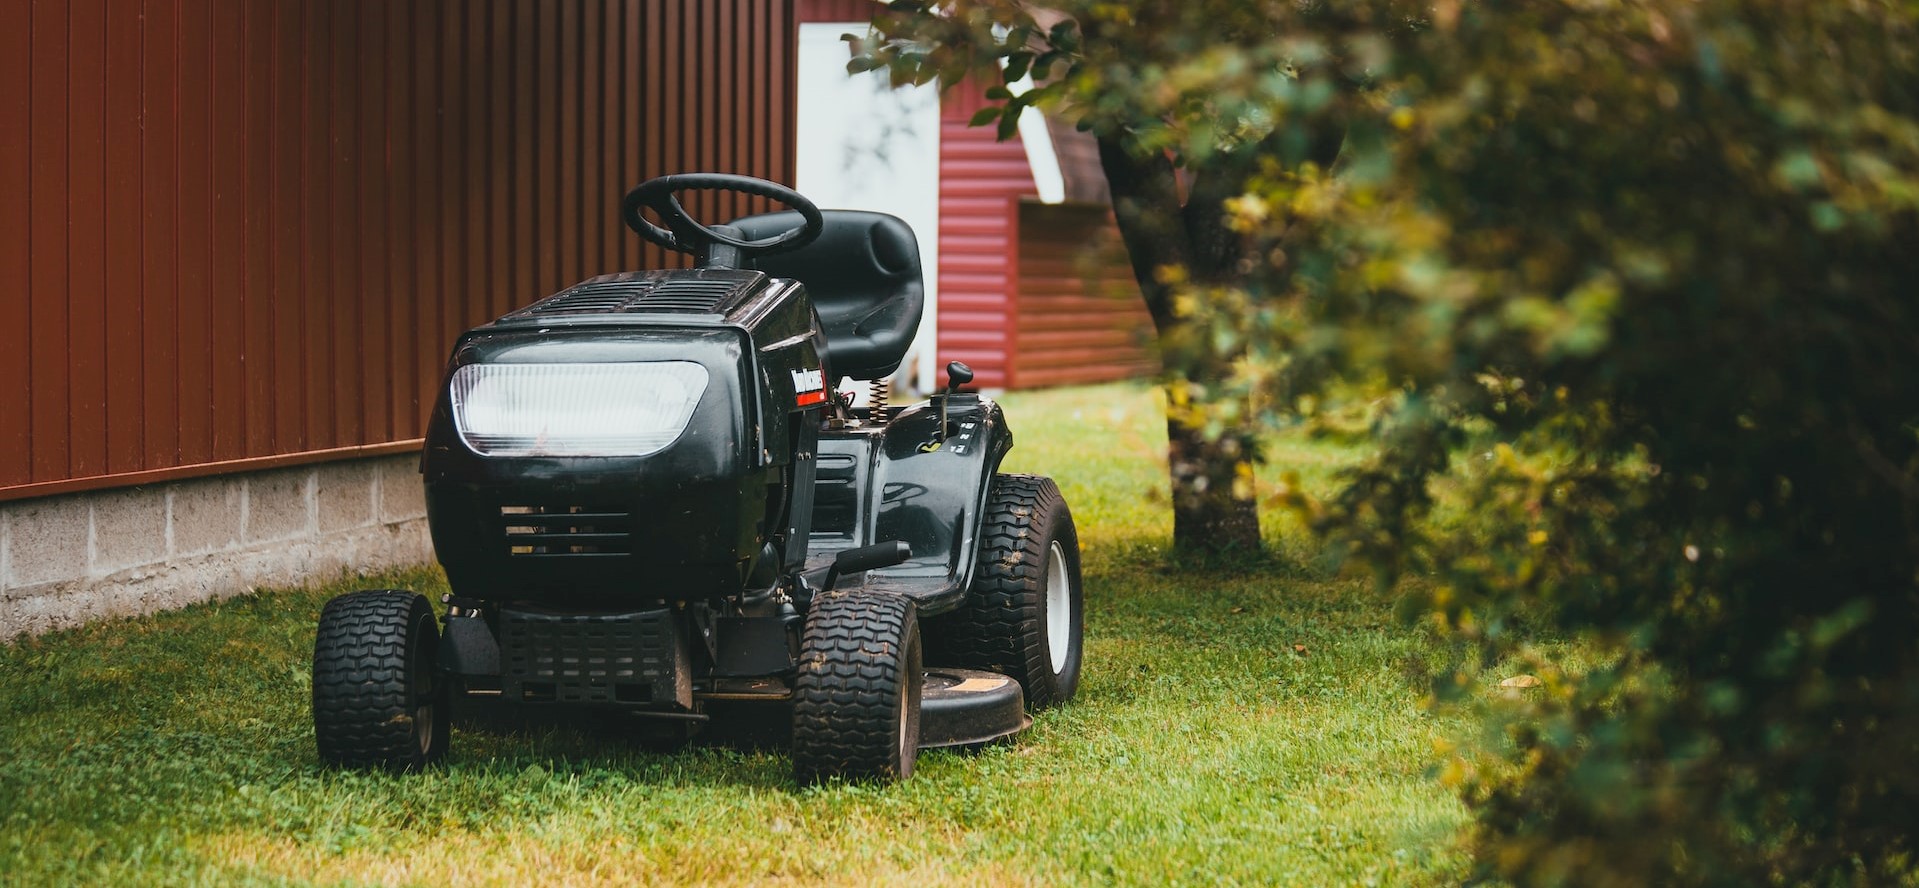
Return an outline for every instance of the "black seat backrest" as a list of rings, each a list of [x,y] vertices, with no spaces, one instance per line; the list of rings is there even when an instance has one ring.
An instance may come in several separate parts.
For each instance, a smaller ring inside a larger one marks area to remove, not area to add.
[[[824,329],[827,343],[826,364],[832,376],[868,380],[888,376],[898,368],[914,338],[923,312],[925,298],[919,252],[913,230],[902,220],[889,214],[850,210],[823,210],[824,230],[818,239],[798,250],[754,259],[751,265],[771,275],[795,279],[806,286]],[[801,225],[799,213],[789,211],[748,217],[729,223],[741,229],[747,239],[765,238]]]

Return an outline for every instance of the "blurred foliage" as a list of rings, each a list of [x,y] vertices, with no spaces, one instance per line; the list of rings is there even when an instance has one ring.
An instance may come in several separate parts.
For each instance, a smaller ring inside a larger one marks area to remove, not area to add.
[[[1314,174],[1332,163],[1344,139],[1345,122],[1368,59],[1379,58],[1369,21],[1336,15],[1312,4],[1221,2],[1183,3],[1059,3],[1038,11],[1017,0],[903,0],[875,19],[875,33],[849,67],[855,72],[882,68],[896,84],[977,80],[987,102],[971,123],[997,126],[1001,138],[1011,138],[1024,109],[1037,106],[1093,135],[1137,281],[1154,323],[1168,405],[1169,455],[1176,549],[1182,554],[1239,553],[1260,547],[1251,465],[1259,458],[1256,413],[1245,389],[1231,385],[1250,342],[1231,325],[1208,324],[1197,305],[1229,290],[1262,298],[1285,293],[1290,263],[1274,263],[1261,274],[1247,273],[1268,261],[1241,229],[1231,203],[1271,174]],[[1336,56],[1278,34],[1351,34]]]
[[[1913,827],[1919,816],[1919,464],[1919,4],[1894,0],[1612,0],[1119,3],[1076,0],[1037,20],[1019,3],[893,4],[863,62],[907,81],[1029,68],[1047,85],[1020,97],[1001,92],[1000,122],[1033,103],[1127,138],[1133,150],[1200,163],[1231,155],[1255,167],[1240,190],[1219,200],[1246,256],[1232,279],[1199,281],[1165,269],[1193,337],[1232,357],[1229,383],[1280,422],[1319,415],[1335,382],[1389,392],[1370,414],[1379,453],[1338,496],[1280,495],[1385,582],[1420,575],[1406,611],[1460,641],[1461,668],[1438,684],[1438,699],[1480,708],[1490,739],[1454,752],[1440,774],[1475,806],[1478,872],[1522,884],[1881,884],[1914,880]],[[1518,664],[1544,679],[1538,690],[1499,692],[1477,687],[1473,666]],[[1600,663],[1575,672],[1540,657],[1536,642],[1566,636],[1591,644]],[[1331,132],[1343,145],[1331,165],[1310,160]]]

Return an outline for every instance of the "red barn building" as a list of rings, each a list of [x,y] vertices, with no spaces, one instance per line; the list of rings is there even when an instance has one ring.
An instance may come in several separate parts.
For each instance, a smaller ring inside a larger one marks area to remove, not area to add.
[[[935,383],[936,367],[952,359],[969,362],[986,388],[1025,388],[1112,380],[1150,372],[1155,364],[1144,344],[1152,329],[1110,220],[1109,199],[1091,136],[1048,124],[1030,111],[1014,138],[1001,143],[994,128],[966,125],[984,103],[980,86],[968,83],[935,97],[932,86],[902,91],[926,93],[905,101],[848,83],[834,88],[818,75],[842,71],[849,55],[840,35],[862,33],[875,5],[869,0],[807,0],[802,6],[801,76],[814,78],[801,101],[799,187],[809,193],[841,195],[864,208],[896,213],[916,225],[929,270],[928,292],[933,306],[918,352],[916,381],[922,389]],[[838,168],[841,154],[865,154],[872,160],[853,175],[875,181],[847,181]],[[936,152],[937,164],[922,164],[914,153]],[[874,163],[892,167],[890,176],[872,176]]]
[[[968,84],[945,95],[941,110],[939,261],[939,351],[943,358],[967,361],[984,387],[1031,388],[1110,381],[1151,373],[1156,365],[1145,342],[1152,328],[1112,222],[1109,197],[1091,138],[1068,127],[1028,124],[1012,140],[998,141],[995,128],[966,125],[985,102],[978,88]],[[1047,180],[1051,193],[1042,198],[1040,180]],[[1033,123],[1045,124],[1036,111],[1028,112]],[[1030,140],[1044,141],[1036,152]]]

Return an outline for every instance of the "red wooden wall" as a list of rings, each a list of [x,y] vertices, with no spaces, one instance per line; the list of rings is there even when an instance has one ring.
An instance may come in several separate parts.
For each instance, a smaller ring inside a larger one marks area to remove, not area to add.
[[[968,127],[967,122],[983,104],[983,97],[970,82],[946,94],[942,103],[938,361],[961,360],[972,366],[981,387],[1016,389],[1101,382],[1150,374],[1158,367],[1149,347],[1152,327],[1105,203],[1039,204],[1028,157],[1019,136],[1001,143],[993,127]]]
[[[1044,204],[1027,199],[1018,203],[1008,339],[1009,388],[1030,388],[1097,383],[1150,375],[1159,365],[1150,344],[1154,329],[1107,205],[1087,203]]]
[[[798,0],[798,20],[803,23],[826,22],[866,22],[885,10],[880,0]]]
[[[416,446],[451,340],[461,330],[591,274],[663,262],[617,222],[618,201],[628,186],[669,171],[726,170],[791,181],[794,9],[788,0],[669,0],[526,3],[509,0],[9,0],[0,39],[0,499]],[[708,200],[694,209],[722,219],[760,207]]]
[[[1011,272],[1017,197],[1037,194],[1026,153],[1017,138],[1004,142],[997,141],[995,127],[969,127],[966,122],[985,104],[977,86],[969,81],[947,93],[942,101],[938,294],[939,307],[938,348],[939,361],[961,360],[973,367],[979,387],[998,388],[1008,387]]]

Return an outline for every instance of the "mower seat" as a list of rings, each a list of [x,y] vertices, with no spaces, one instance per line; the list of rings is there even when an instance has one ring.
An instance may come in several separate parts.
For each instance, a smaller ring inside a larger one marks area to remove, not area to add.
[[[897,370],[914,338],[923,310],[925,297],[919,253],[914,232],[903,220],[889,214],[851,210],[823,210],[824,228],[817,240],[797,250],[754,259],[751,265],[770,275],[794,279],[805,285],[825,331],[827,371],[835,377],[868,380],[883,378]],[[767,238],[801,225],[799,213],[788,211],[741,218],[731,223],[749,239]]]

